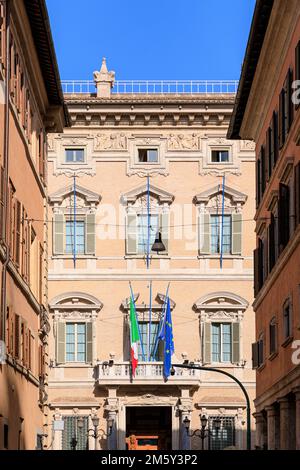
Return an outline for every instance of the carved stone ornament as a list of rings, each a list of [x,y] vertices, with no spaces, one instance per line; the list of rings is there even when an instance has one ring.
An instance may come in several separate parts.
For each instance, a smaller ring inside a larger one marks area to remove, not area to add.
[[[108,150],[112,151],[119,150],[127,150],[127,141],[126,137],[124,133],[115,133],[111,134],[98,134],[95,136],[94,145],[94,150],[97,151],[101,151]]]
[[[170,134],[170,135],[167,142],[167,147],[169,151],[175,151],[179,150],[184,151],[195,151],[199,150],[199,136],[195,133],[191,134]]]

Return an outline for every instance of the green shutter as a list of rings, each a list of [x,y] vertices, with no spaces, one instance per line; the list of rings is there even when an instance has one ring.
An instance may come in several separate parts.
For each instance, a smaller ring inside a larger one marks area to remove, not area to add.
[[[162,241],[166,249],[164,253],[168,253],[169,237],[169,214],[167,213],[162,213],[160,216],[160,226],[162,237]]]
[[[93,326],[92,322],[88,322],[87,324],[86,322],[86,362],[88,363],[92,363],[93,361]]]
[[[86,217],[86,254],[90,254],[94,255],[95,253],[95,239],[96,241],[95,232],[96,232],[95,227],[96,229],[95,222],[95,214],[87,214]]]
[[[240,361],[240,324],[238,323],[232,323],[232,362],[235,363],[239,363]]]
[[[54,254],[63,254],[64,252],[64,215],[62,214],[54,214],[53,233],[53,250]]]
[[[200,254],[209,254],[210,252],[210,214],[199,213],[199,250]]]
[[[66,345],[65,347],[66,337],[66,326],[64,322],[58,322],[57,327],[57,349],[56,360],[58,364],[65,363],[65,353]]]
[[[242,214],[238,214],[234,213],[233,215],[232,213],[232,254],[240,255],[242,251]]]
[[[203,362],[206,363],[211,363],[211,323],[206,323],[204,324],[203,337],[202,345],[203,351]]]
[[[137,252],[137,218],[136,214],[128,214],[127,216],[127,220],[126,247],[126,253],[129,254],[136,254]]]

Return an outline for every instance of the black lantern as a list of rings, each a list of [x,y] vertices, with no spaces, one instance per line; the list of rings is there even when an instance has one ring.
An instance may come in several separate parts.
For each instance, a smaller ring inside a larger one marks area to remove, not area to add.
[[[157,252],[157,254],[160,252],[166,251],[165,245],[163,244],[162,240],[162,236],[160,231],[158,232],[157,232],[155,240],[153,245],[151,251]]]

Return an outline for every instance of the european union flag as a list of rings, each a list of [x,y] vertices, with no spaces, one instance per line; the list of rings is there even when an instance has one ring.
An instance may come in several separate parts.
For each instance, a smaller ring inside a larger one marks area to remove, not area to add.
[[[170,301],[168,297],[167,304],[165,321],[164,330],[164,364],[163,371],[165,380],[170,376],[171,365],[172,361],[172,356],[174,353],[174,347],[173,330],[171,314]]]

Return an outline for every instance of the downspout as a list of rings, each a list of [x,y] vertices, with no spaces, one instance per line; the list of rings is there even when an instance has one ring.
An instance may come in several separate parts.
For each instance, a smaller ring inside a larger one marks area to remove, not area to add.
[[[7,241],[8,204],[9,168],[9,115],[10,83],[9,75],[10,67],[10,0],[6,0],[6,57],[5,96],[4,113],[5,117],[4,122],[4,149],[3,153],[4,157],[4,179],[5,183],[4,198],[4,213],[2,231],[1,235],[5,246],[5,260],[2,268],[1,291],[1,334],[0,338],[5,342],[6,332],[6,290],[7,266],[10,258],[9,247]]]

